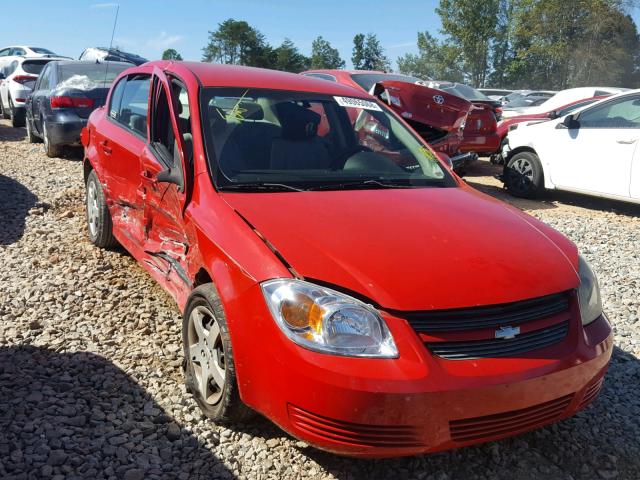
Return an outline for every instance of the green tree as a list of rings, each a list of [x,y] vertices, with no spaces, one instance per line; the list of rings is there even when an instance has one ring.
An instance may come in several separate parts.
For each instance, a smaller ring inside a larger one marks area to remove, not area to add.
[[[458,82],[464,82],[464,73],[462,67],[461,53],[458,47],[445,43],[439,41],[427,32],[418,32],[418,39],[417,44],[418,50],[418,54],[407,54],[397,59],[398,70],[402,73],[424,79],[448,80]]]
[[[375,34],[370,33],[366,35],[360,34],[355,35],[353,40],[354,44],[352,55],[352,62],[355,69],[362,70],[381,70],[385,71],[390,69],[390,63],[388,59],[384,54],[384,50],[381,45]]]
[[[209,42],[203,49],[203,61],[208,62],[265,67],[271,67],[273,60],[273,51],[266,41],[264,35],[252,27],[245,21],[237,21],[233,19],[227,19],[218,25],[218,29],[209,33]]]
[[[318,36],[312,43],[311,61],[310,68],[315,69],[341,69],[345,67],[345,61],[341,59],[338,50],[332,47],[328,41],[324,40],[322,36]]]
[[[294,44],[290,39],[286,38],[285,39],[282,44],[273,51],[275,56],[275,63],[272,68],[285,71],[296,73],[309,69],[311,61],[308,57],[302,55]]]
[[[183,60],[182,56],[174,49],[173,48],[169,48],[164,51],[162,55],[162,60],[176,60],[180,61]]]
[[[446,36],[448,43],[460,49],[464,69],[469,82],[475,86],[479,87],[484,85],[490,70],[490,46],[496,30],[499,10],[499,0],[485,0],[481,2],[474,0],[441,0],[436,10],[440,17],[442,25],[442,31]]]

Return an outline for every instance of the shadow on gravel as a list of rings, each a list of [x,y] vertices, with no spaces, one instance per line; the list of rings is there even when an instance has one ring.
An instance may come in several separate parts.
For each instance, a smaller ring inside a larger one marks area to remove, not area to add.
[[[570,419],[526,434],[496,442],[436,454],[396,459],[366,460],[343,458],[310,448],[301,449],[303,453],[313,459],[341,480],[366,478],[379,479],[419,478],[448,480],[469,478],[510,480],[557,479],[589,480],[596,479],[640,479],[640,360],[615,346],[612,360],[603,389],[593,404]]]
[[[224,465],[194,436],[172,421],[139,385],[123,371],[104,358],[88,352],[58,353],[49,349],[26,347],[0,347],[0,463],[0,478],[72,478],[114,478],[130,480],[177,478],[193,479],[234,478]]]
[[[32,193],[29,189],[17,181],[11,178],[0,174],[0,245],[9,245],[19,240],[24,233],[26,218],[30,209],[37,203],[37,196]]]
[[[21,141],[25,139],[26,135],[26,130],[23,128],[15,128],[6,123],[0,123],[0,141]]]

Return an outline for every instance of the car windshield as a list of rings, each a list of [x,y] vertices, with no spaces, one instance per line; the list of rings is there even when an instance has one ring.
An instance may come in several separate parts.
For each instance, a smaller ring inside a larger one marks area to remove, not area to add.
[[[534,101],[539,97],[528,96],[520,93],[513,93],[505,97],[505,107],[522,107],[531,106]],[[547,99],[545,98],[543,101]]]
[[[125,65],[110,63],[102,63],[102,64],[90,62],[85,63],[67,64],[60,65],[59,70],[60,73],[58,87],[62,87],[86,89],[104,87],[109,86],[121,72],[130,67],[129,65]]]
[[[590,104],[600,100],[602,98],[593,98],[588,100],[571,105],[562,109],[556,111],[557,117],[563,117],[571,113],[580,108],[590,105]]]
[[[32,51],[38,54],[42,54],[55,55],[54,52],[51,51],[47,49],[38,47],[29,47]]]
[[[375,84],[384,81],[400,81],[410,83],[416,83],[421,81],[420,79],[405,75],[397,74],[375,73],[361,73],[357,74],[352,74],[350,77],[368,93]]]
[[[258,191],[267,190],[441,187],[455,186],[455,182],[433,153],[384,106],[373,100],[312,93],[255,89],[223,88],[204,88],[201,95],[201,106],[203,113],[203,130],[209,159],[217,187],[221,189]]]

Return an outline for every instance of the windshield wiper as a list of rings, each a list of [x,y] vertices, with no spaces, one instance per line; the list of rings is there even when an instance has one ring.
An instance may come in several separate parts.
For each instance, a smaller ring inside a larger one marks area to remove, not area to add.
[[[218,188],[222,191],[230,190],[243,191],[281,191],[285,190],[290,191],[296,191],[301,192],[306,190],[294,186],[280,183],[258,182],[253,182],[249,183],[242,183],[223,185]]]
[[[309,190],[330,190],[353,189],[402,189],[429,186],[431,185],[422,184],[400,183],[396,181],[383,181],[372,179],[367,180],[341,183],[330,183],[309,188]]]

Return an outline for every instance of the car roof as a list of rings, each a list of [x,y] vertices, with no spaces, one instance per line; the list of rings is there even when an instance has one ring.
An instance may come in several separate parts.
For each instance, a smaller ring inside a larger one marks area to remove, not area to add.
[[[93,60],[55,60],[54,58],[54,62],[59,66],[78,65],[93,65],[97,64],[106,66],[107,64],[112,65],[119,65],[125,67],[130,68],[132,64],[128,62],[108,61],[103,61],[97,62]]]
[[[341,84],[302,75],[273,70],[251,67],[233,65],[215,64],[200,62],[185,62],[158,61],[146,63],[143,67],[156,65],[164,69],[177,70],[184,67],[197,77],[201,84],[206,87],[238,87],[287,90],[320,93],[332,95],[342,95],[362,97],[367,95],[360,90]]]

